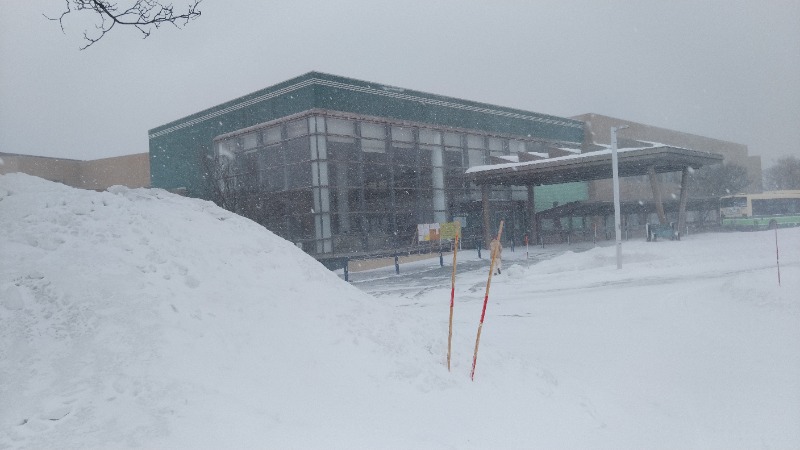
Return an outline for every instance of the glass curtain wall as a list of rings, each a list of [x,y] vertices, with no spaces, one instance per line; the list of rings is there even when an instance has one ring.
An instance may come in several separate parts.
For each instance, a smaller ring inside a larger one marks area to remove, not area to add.
[[[331,194],[330,209],[332,217],[332,233],[334,237],[334,249],[338,252],[354,252],[363,250],[361,231],[360,215],[363,210],[362,188],[363,184],[361,153],[359,149],[355,122],[351,120],[332,118],[317,117],[317,121],[321,122],[325,121],[327,125],[326,135],[329,176],[328,182]]]
[[[312,178],[312,161],[317,160],[316,149],[309,140],[308,119],[300,119],[218,141],[215,146],[217,161],[215,171],[221,199],[225,207],[258,222],[277,234],[312,252],[317,250],[312,244],[326,236],[318,236],[315,216],[321,208],[315,208],[319,203],[319,193],[311,188],[319,179],[319,170],[315,167],[316,178]]]
[[[481,198],[480,187],[466,182],[465,173],[466,168],[489,163],[489,158],[517,153],[526,149],[526,141],[440,129],[349,118],[323,114],[313,114],[305,117],[267,125],[259,129],[217,140],[215,146],[217,156],[223,167],[216,179],[231,201],[226,203],[233,210],[258,222],[312,254],[340,254],[378,251],[407,246],[414,242],[417,224],[450,221],[455,217],[466,217]],[[512,188],[504,187],[492,189],[491,198],[495,200],[512,200]]]
[[[390,248],[393,244],[393,240],[395,225],[394,218],[391,164],[387,141],[387,128],[385,124],[362,121],[360,125],[360,133],[361,155],[363,162],[363,203],[361,220],[365,245],[364,249],[368,251],[384,248]]]

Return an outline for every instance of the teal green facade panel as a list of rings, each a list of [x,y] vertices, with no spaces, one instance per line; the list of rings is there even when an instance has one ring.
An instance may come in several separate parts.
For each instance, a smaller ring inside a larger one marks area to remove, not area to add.
[[[575,201],[584,201],[588,200],[588,183],[584,182],[573,182],[560,184],[535,186],[534,191],[534,200],[536,213],[538,212],[552,208],[556,202],[560,205]]]
[[[150,131],[149,151],[151,172],[151,186],[166,189],[186,188],[189,195],[207,198],[206,187],[206,173],[204,159],[212,153],[213,137],[302,112],[314,107],[314,98],[312,86],[308,85],[288,92],[272,96],[267,100],[257,101],[261,92],[249,95],[154,129]]]
[[[376,85],[363,82],[320,74],[316,74],[318,82],[315,86],[317,108],[349,112],[364,115],[390,118],[398,120],[427,123],[449,127],[479,130],[492,133],[528,136],[557,141],[579,143],[583,140],[583,122],[574,120],[430,94],[398,88]]]

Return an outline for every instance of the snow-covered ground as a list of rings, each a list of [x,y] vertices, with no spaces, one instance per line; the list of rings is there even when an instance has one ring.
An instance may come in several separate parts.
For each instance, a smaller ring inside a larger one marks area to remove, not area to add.
[[[115,188],[101,193],[78,190],[24,175],[0,175],[0,448],[721,448],[800,448],[800,229],[779,230],[781,283],[778,287],[774,232],[693,235],[679,242],[625,242],[623,270],[616,270],[613,246],[543,256],[547,250],[535,249],[536,263],[524,261],[524,251],[507,251],[503,275],[493,278],[474,383],[469,376],[488,269],[471,251],[462,252],[464,270],[457,273],[452,372],[445,367],[449,305],[449,268],[438,269],[438,259],[415,263],[398,278],[388,268],[354,275],[350,285],[287,242],[251,222],[199,200],[183,198],[157,190]]]

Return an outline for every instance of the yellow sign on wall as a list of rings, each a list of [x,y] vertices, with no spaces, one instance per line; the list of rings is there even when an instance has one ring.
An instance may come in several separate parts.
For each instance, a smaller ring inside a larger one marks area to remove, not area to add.
[[[461,226],[460,222],[456,221],[454,222],[423,224],[418,224],[418,241],[422,242],[427,241],[436,241],[444,239],[454,239],[456,235],[461,233]]]
[[[453,222],[448,222],[440,224],[440,239],[455,239],[456,234],[461,235],[461,224],[458,220]]]

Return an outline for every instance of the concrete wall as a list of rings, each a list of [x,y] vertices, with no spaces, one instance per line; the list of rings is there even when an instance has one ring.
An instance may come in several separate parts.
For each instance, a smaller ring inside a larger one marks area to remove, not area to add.
[[[142,153],[82,162],[79,187],[87,189],[104,190],[113,185],[121,185],[133,188],[150,187],[150,166],[148,153]]]
[[[20,172],[72,186],[79,180],[81,167],[81,161],[68,159],[62,159],[23,155],[0,153],[0,158],[4,161],[0,168],[0,174]]]
[[[113,185],[122,185],[133,188],[140,187],[148,187],[150,183],[149,156],[145,153],[86,161],[13,154],[0,153],[0,158],[3,162],[0,166],[0,174],[19,172],[62,183],[69,186],[85,189],[104,190]]]

